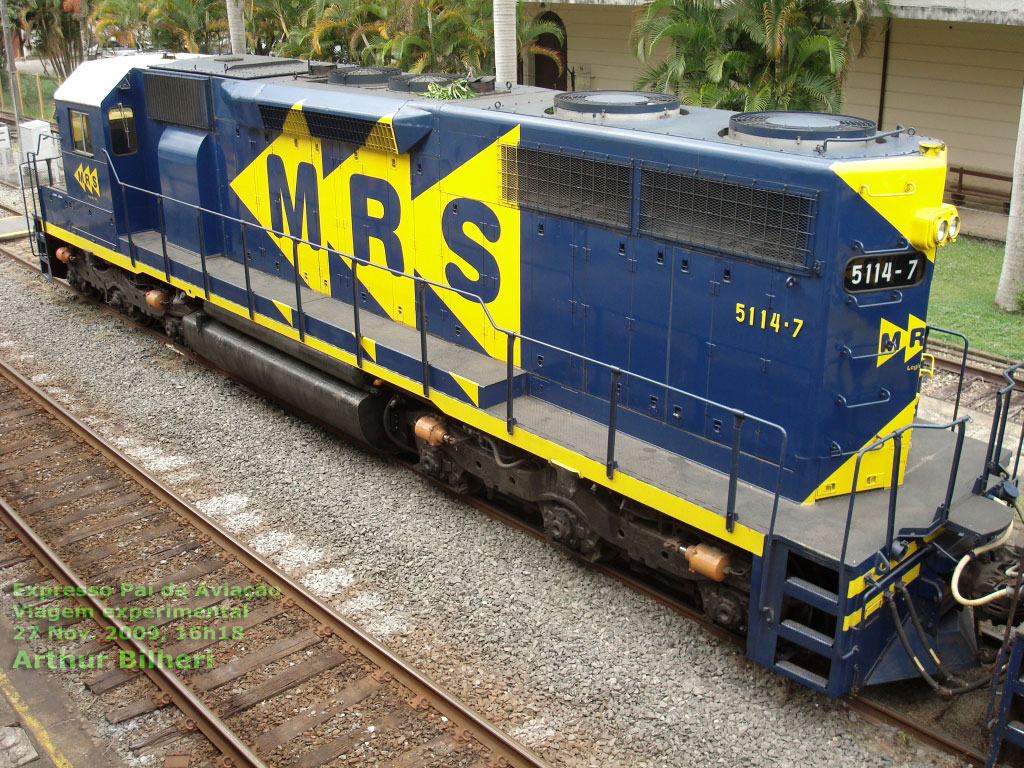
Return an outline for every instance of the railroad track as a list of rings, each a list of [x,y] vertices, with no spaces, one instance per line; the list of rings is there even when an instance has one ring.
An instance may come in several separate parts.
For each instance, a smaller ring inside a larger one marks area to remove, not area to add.
[[[309,593],[274,566],[235,541],[231,534],[172,494],[0,360],[0,517],[25,548],[2,556],[7,565],[32,557],[46,570],[21,582],[13,598],[39,610],[75,599],[84,611],[52,615],[36,624],[40,637],[78,637],[84,644],[46,654],[46,665],[99,665],[84,681],[96,696],[132,683],[140,669],[153,684],[148,692],[127,695],[106,717],[116,724],[174,705],[181,713],[179,722],[155,730],[131,744],[141,754],[196,729],[215,747],[222,765],[248,767],[284,765],[312,768],[327,764],[432,765],[540,767],[546,765]]]
[[[965,371],[965,381],[973,377],[1001,386],[1006,383],[1001,373],[1016,362],[1002,356],[979,350],[969,350]],[[929,338],[926,351],[935,355],[936,368],[959,374],[962,361],[962,347]],[[1016,380],[1024,384],[1024,374],[1018,372]]]
[[[984,766],[985,756],[980,751],[949,736],[923,722],[865,695],[861,694],[844,697],[851,707],[869,719],[907,731],[918,741],[938,749],[974,766]],[[719,640],[739,645],[745,644],[745,638],[729,632],[707,620],[701,612],[629,572],[604,563],[593,564],[581,560],[570,550],[549,541],[554,546],[584,565],[622,582],[630,588],[696,623],[706,632]],[[459,494],[431,477],[418,472],[413,464],[396,460],[399,464],[434,485],[495,519],[540,539],[546,539],[542,529],[525,521],[512,511],[475,497]],[[114,314],[123,321],[157,337],[166,343],[172,343],[160,332],[126,317],[97,300],[86,299]],[[190,350],[171,344],[179,353],[207,367],[217,370],[210,362],[196,356]],[[5,248],[0,247],[0,254],[6,255],[37,271],[36,267]],[[350,442],[357,442],[347,435],[339,435]],[[955,370],[959,373],[959,357]],[[968,373],[972,370],[969,358]],[[1006,383],[1000,376],[1000,383]]]

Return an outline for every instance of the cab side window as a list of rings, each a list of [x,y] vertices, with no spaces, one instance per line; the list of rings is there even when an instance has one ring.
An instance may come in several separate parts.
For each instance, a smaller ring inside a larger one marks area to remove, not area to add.
[[[134,153],[138,148],[135,122],[132,107],[119,104],[108,111],[108,118],[111,141],[111,148],[114,155],[126,155]]]
[[[71,109],[69,112],[73,148],[76,152],[93,155],[89,117],[87,113]]]

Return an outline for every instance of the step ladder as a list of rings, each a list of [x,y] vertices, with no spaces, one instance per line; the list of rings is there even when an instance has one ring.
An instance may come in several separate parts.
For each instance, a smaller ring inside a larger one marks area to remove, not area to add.
[[[815,690],[834,696],[844,689],[843,681],[846,671],[840,647],[843,621],[839,614],[840,596],[830,588],[796,576],[787,576],[794,545],[780,537],[774,536],[769,540],[763,565],[760,609],[751,622],[752,631],[748,640],[751,654],[761,663]],[[831,635],[790,618],[781,618],[784,599],[789,604],[802,603],[834,618],[834,629]],[[819,657],[821,672],[809,669],[780,656],[779,640],[788,641]]]

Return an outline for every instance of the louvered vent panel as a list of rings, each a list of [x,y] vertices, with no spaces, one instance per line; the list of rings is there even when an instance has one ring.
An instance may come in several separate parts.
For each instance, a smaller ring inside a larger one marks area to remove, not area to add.
[[[796,266],[808,265],[815,201],[813,193],[799,193],[787,190],[759,187],[750,183],[701,177],[696,174],[644,169],[641,174],[640,231],[645,234],[701,248]]]
[[[310,135],[317,138],[342,142],[368,148],[397,153],[397,146],[392,126],[388,123],[340,115],[327,114],[305,110],[297,110],[307,127]],[[297,130],[301,122],[288,122],[289,108],[269,105],[259,105],[259,112],[265,129],[272,132],[284,132],[291,126]]]
[[[595,222],[618,228],[629,229],[632,192],[631,167],[629,163],[594,159],[545,150],[512,145],[501,145],[502,182],[502,200],[526,209]]]
[[[148,117],[165,122],[205,130],[211,129],[212,123],[208,94],[209,90],[209,80],[150,72],[143,72]]]

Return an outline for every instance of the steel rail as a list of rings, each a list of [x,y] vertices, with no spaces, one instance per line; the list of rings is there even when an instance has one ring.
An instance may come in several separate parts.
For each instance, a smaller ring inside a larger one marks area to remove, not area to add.
[[[114,640],[124,650],[134,652],[137,658],[147,657],[154,664],[150,667],[139,665],[146,676],[163,692],[168,694],[174,704],[204,735],[223,755],[231,759],[240,768],[267,768],[264,764],[172,671],[156,664],[154,651],[134,637],[130,627],[109,611],[104,602],[90,592],[88,586],[5,500],[0,496],[0,514],[3,520],[37,559],[58,581],[76,589],[75,599],[90,609],[92,617],[102,630],[108,623],[118,628]],[[136,480],[143,481],[147,477],[143,471],[115,451],[104,441],[58,406],[5,362],[0,359],[0,375],[54,416],[78,437],[106,458],[114,459],[119,468],[129,473]]]
[[[310,593],[275,565],[267,561],[237,541],[230,532],[183,500],[64,409],[33,384],[0,360],[0,374],[38,403],[91,447],[129,475],[156,498],[174,511],[184,523],[191,526],[260,578],[281,588],[282,596],[330,630],[416,696],[415,702],[426,702],[449,720],[460,737],[477,740],[496,764],[519,768],[549,768],[547,762],[497,729],[474,710],[394,654],[352,622],[343,617]],[[217,716],[197,699],[170,670],[153,670],[146,668],[145,672],[199,728],[216,747],[240,766],[265,767]],[[53,574],[77,587],[86,586],[6,503],[0,500],[0,510],[18,535]],[[140,643],[131,640],[125,650],[153,654]],[[100,609],[93,616],[106,619]],[[119,626],[131,637],[130,628]]]
[[[491,517],[549,543],[562,552],[573,557],[578,563],[619,581],[640,595],[649,598],[697,624],[704,631],[719,640],[741,648],[746,646],[746,638],[717,625],[705,618],[701,612],[610,564],[586,562],[571,550],[558,543],[547,540],[542,530],[483,500],[456,492],[436,479],[421,473],[407,462],[399,462],[403,466]],[[959,741],[862,693],[845,695],[843,699],[853,708],[866,715],[871,716],[889,725],[911,731],[919,741],[981,768],[985,763],[985,755]]]
[[[586,562],[571,550],[558,543],[548,540],[541,530],[518,517],[480,499],[462,494],[430,476],[419,472],[413,464],[388,455],[395,463],[496,520],[546,542],[582,565],[619,581],[635,592],[654,601],[697,624],[701,629],[717,639],[741,647],[745,646],[746,639],[707,620],[701,612],[622,571],[607,564]],[[886,724],[911,731],[917,740],[963,760],[979,768],[985,764],[984,755],[956,740],[924,724],[862,694],[846,695],[844,699],[853,708]],[[171,344],[176,351],[209,368],[219,371],[215,364],[168,340],[162,333],[129,318],[97,300],[88,300],[107,310],[123,321]],[[373,448],[304,414],[305,418],[350,442],[372,450]],[[36,272],[38,268],[0,245],[0,254],[6,255]],[[285,410],[294,411],[292,407],[275,400]],[[253,385],[243,382],[248,388],[258,391]],[[955,361],[956,370],[959,371],[959,361]],[[973,370],[969,361],[968,370]]]

